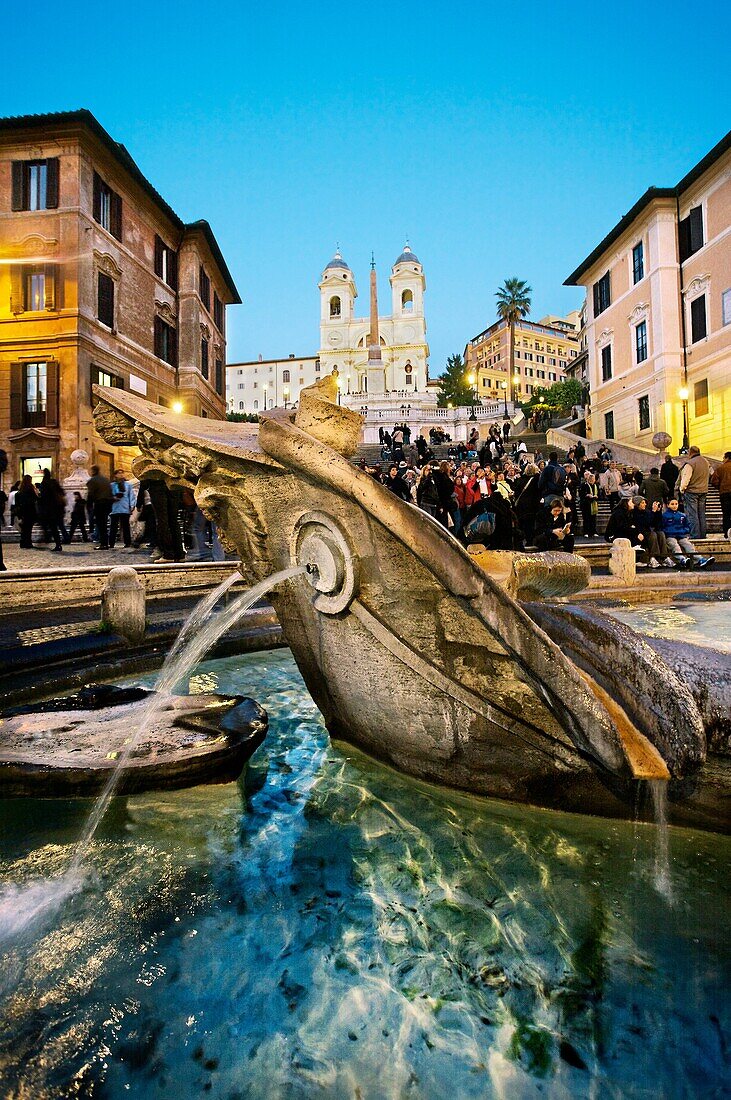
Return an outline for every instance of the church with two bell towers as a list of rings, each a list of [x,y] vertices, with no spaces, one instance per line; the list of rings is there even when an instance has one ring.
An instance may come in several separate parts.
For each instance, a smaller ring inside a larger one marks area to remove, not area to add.
[[[355,317],[355,300],[358,295],[354,274],[338,250],[323,271],[319,284],[321,304],[319,357],[323,375],[337,370],[343,400],[367,402],[390,396],[398,400],[413,398],[415,403],[425,400],[428,380],[428,349],[424,308],[425,277],[422,265],[407,243],[391,268],[391,314],[379,316],[376,268],[372,258],[370,277],[370,309],[368,317]]]

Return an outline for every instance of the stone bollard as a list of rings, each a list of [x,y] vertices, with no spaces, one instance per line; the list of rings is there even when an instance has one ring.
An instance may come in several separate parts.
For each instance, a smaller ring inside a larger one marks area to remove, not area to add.
[[[619,578],[625,585],[633,585],[636,578],[636,563],[635,552],[629,539],[621,538],[616,538],[611,545],[609,564],[609,572]]]
[[[134,568],[125,566],[111,568],[102,592],[101,607],[101,619],[113,632],[121,635],[131,643],[139,642],[144,638],[146,603],[144,586]]]

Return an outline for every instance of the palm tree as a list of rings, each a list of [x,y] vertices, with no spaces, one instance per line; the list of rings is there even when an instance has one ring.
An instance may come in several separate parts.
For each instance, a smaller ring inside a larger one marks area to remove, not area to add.
[[[514,365],[514,327],[516,322],[528,316],[531,308],[531,289],[526,282],[517,278],[507,278],[495,294],[498,304],[497,310],[499,318],[508,323],[509,334],[508,357],[508,363],[510,375],[509,385],[512,390],[512,400],[515,401],[515,386],[513,381]]]

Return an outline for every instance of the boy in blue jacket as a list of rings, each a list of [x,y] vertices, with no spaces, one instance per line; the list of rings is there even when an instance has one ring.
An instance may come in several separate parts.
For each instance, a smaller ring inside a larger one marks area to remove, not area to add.
[[[688,520],[684,512],[679,510],[678,500],[673,498],[668,503],[662,515],[662,525],[670,553],[680,567],[692,568],[694,563],[701,569],[716,561],[714,557],[705,557],[697,552],[689,536],[690,532]]]

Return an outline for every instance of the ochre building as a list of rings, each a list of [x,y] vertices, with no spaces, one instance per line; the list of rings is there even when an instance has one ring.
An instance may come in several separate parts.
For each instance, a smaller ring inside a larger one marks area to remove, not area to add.
[[[503,399],[519,401],[529,399],[536,388],[546,389],[556,383],[564,380],[569,363],[578,353],[579,317],[577,312],[565,318],[549,316],[537,322],[522,320],[514,324],[514,363],[511,375],[509,360],[509,331],[506,321],[498,321],[469,341],[465,348],[463,357],[467,374],[474,374],[477,397],[482,401]]]
[[[566,281],[566,285],[580,285],[587,289],[586,333],[593,436],[652,449],[652,436],[657,432],[669,433],[675,453],[684,443],[699,446],[704,453],[719,457],[731,446],[731,133],[709,152],[674,188],[650,187]]]
[[[93,428],[93,383],[123,387],[156,402],[199,415],[221,418],[225,415],[226,306],[241,300],[208,222],[184,223],[143,175],[123,145],[113,140],[88,110],[0,119],[0,444],[10,455],[6,484],[29,472],[35,477],[46,465],[60,478],[71,472],[70,453],[80,448],[108,474],[119,464],[128,468],[132,456],[105,443]]]

